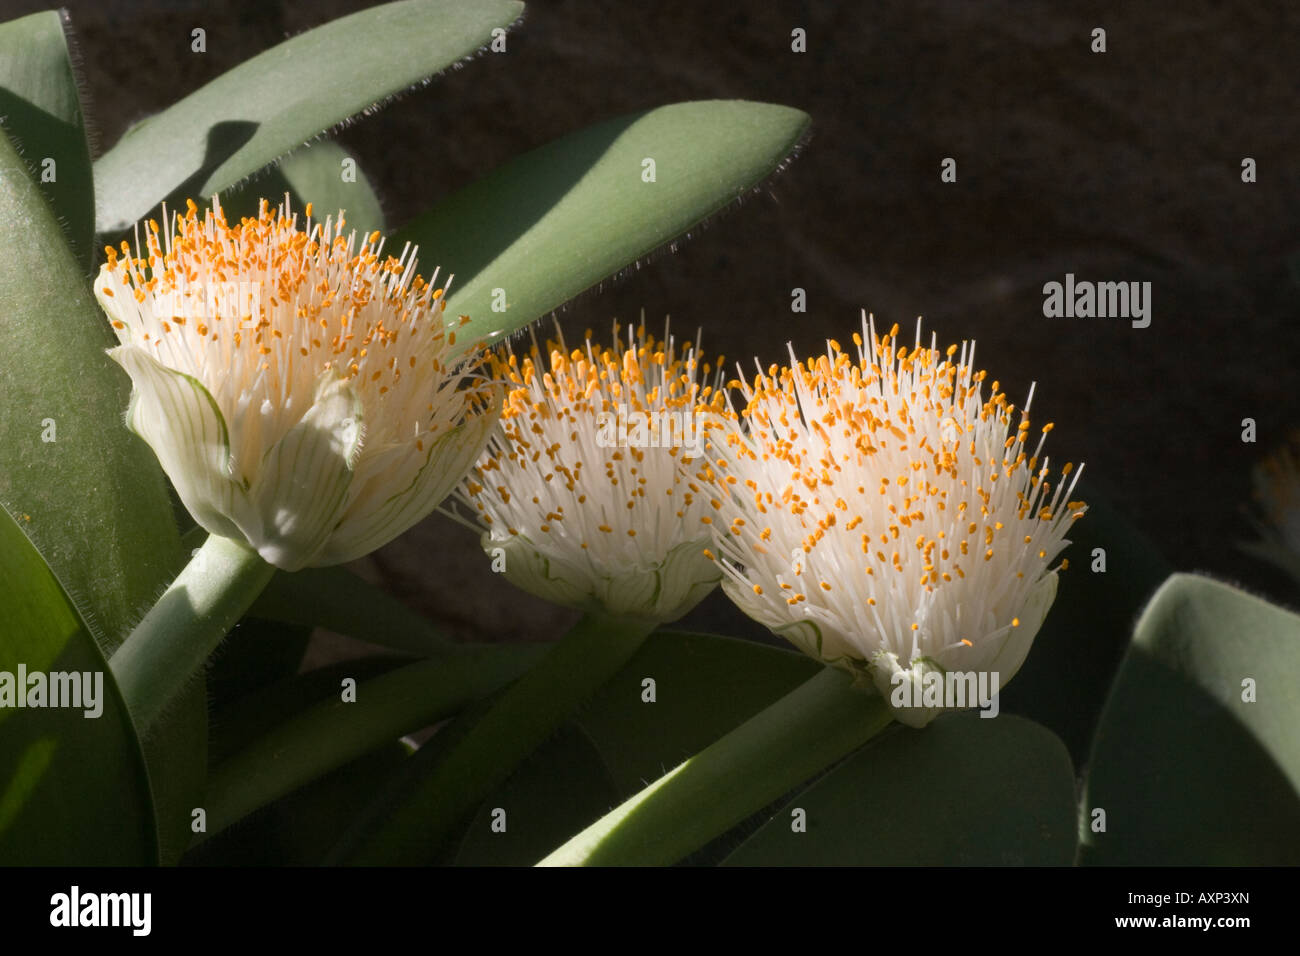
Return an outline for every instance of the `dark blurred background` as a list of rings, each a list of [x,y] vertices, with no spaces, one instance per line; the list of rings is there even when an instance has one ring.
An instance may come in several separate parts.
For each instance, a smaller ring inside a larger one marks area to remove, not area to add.
[[[679,100],[739,97],[794,105],[813,115],[813,137],[789,169],[670,253],[570,305],[560,317],[574,331],[645,313],[684,332],[703,325],[707,350],[738,358],[784,359],[787,340],[805,355],[858,328],[860,308],[910,330],[918,314],[944,343],[974,337],[980,362],[1018,404],[1035,379],[1034,420],[1057,422],[1046,450],[1056,462],[1085,460],[1091,486],[1107,495],[1178,569],[1207,571],[1280,599],[1295,595],[1283,579],[1236,547],[1255,534],[1246,517],[1252,465],[1296,424],[1296,367],[1300,357],[1300,56],[1300,6],[1289,2],[1053,3],[893,0],[889,2],[633,3],[610,0],[532,0],[504,55],[483,56],[337,132],[379,193],[393,227],[507,159],[582,126],[623,113]],[[289,35],[369,5],[365,0],[197,2],[69,2],[100,153],[130,125]],[[491,573],[472,533],[437,515],[356,567],[461,635],[552,638],[572,616],[514,590]],[[1136,330],[1124,319],[1044,318],[1042,286],[1069,273],[1083,280],[1152,282],[1152,325]],[[757,634],[718,593],[687,620],[702,629]],[[2,0],[4,20],[44,8],[40,0]],[[190,30],[207,30],[207,53],[190,52]],[[808,312],[791,314],[793,287],[807,290]],[[940,182],[940,162],[957,159],[957,183]],[[1245,417],[1258,422],[1258,444],[1240,440]],[[791,30],[806,30],[807,53],[791,52]],[[1106,29],[1107,53],[1090,52],[1095,27]],[[1242,183],[1244,157],[1257,161],[1258,182]]]

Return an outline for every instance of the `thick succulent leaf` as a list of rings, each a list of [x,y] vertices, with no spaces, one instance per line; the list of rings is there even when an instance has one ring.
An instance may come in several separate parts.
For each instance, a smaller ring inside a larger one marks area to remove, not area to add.
[[[161,470],[151,450],[121,423],[128,403],[129,379],[104,353],[115,341],[50,211],[5,138],[0,135],[0,239],[6,250],[0,271],[0,431],[8,443],[0,462],[0,502],[19,520],[24,533],[35,544],[76,607],[106,657],[123,640],[130,627],[183,564],[181,548]],[[201,680],[172,708],[169,723],[144,741],[162,837],[164,862],[179,856],[177,842],[187,839],[190,809],[198,804],[205,762],[206,712]]]
[[[942,717],[921,731],[901,728],[881,736],[791,800],[724,862],[728,865],[973,865],[1071,865],[1076,851],[1074,780],[1069,756],[1059,738],[1033,722],[1005,714],[990,720],[970,712]]]
[[[261,720],[261,735],[215,766],[209,780],[210,825],[213,832],[242,818],[252,811],[388,741],[439,723],[513,680],[528,668],[529,660],[502,648],[490,647],[446,659],[416,661],[359,683],[353,673],[347,673],[354,695],[344,698],[337,683],[332,697],[297,711],[283,721]]]
[[[308,568],[291,574],[277,574],[249,612],[266,620],[306,626],[318,625],[341,634],[416,656],[438,656],[448,652],[452,642],[429,621],[377,586],[366,581],[344,567]]]
[[[105,321],[48,208],[6,140],[0,137],[0,241],[6,250],[0,266],[0,427],[7,444],[0,466],[0,500],[18,519],[72,598],[106,653],[124,638],[129,625],[182,563],[179,541],[158,463],[150,449],[123,426],[121,416],[128,406],[129,380],[104,352],[113,342]]]
[[[652,635],[628,664],[604,685],[575,721],[593,742],[609,770],[620,799],[627,798],[821,671],[821,665],[804,655],[741,640],[711,635],[661,631]],[[653,680],[654,701],[648,703],[646,679]]]
[[[283,847],[281,855],[271,860],[271,865],[281,866],[290,865],[319,866],[338,836],[340,821],[353,818],[367,806],[383,783],[400,770],[410,756],[411,747],[403,741],[392,741],[296,792],[275,805],[277,839]]]
[[[265,736],[268,731],[322,703],[339,699],[343,679],[351,678],[359,684],[400,667],[403,659],[376,655],[337,662],[302,673],[297,673],[266,683],[235,698],[227,695],[214,710],[211,761],[214,768]],[[254,632],[270,637],[265,626],[257,626]],[[241,623],[236,635],[248,625]]]
[[[91,161],[76,78],[63,23],[63,15],[52,10],[0,24],[0,125],[12,143],[18,148],[42,194],[46,197],[80,264],[89,269],[94,245],[94,194]]]
[[[166,719],[149,732],[142,742],[153,795],[159,840],[159,855],[161,863],[168,866],[177,864],[192,838],[192,811],[203,804],[209,732],[206,687],[205,679],[198,677],[169,705]]]
[[[135,732],[105,660],[53,574],[7,512],[0,510],[0,579],[6,584],[0,595],[0,773],[0,865],[145,865],[157,862],[157,846],[148,778]],[[74,675],[78,706],[51,707],[55,675]],[[41,698],[45,707],[17,706],[35,700],[27,694],[37,673],[46,686]]]
[[[514,0],[403,0],[366,9],[293,37],[234,68],[158,114],[132,127],[95,165],[98,232],[117,232],[145,216],[162,200],[206,196],[227,189],[326,130],[450,66],[490,42],[493,28],[506,27],[520,16],[524,6]]]
[[[1066,744],[1078,768],[1084,764],[1107,693],[1127,647],[1132,627],[1145,603],[1173,569],[1153,544],[1086,479],[1076,490],[1074,497],[1088,502],[1088,512],[1073,524],[1069,536],[1071,544],[1064,553],[1070,566],[1060,573],[1056,598],[1022,666],[1000,695],[1002,709],[1033,719],[1055,732]]]
[[[320,864],[337,836],[340,822],[361,812],[384,782],[401,769],[409,755],[409,748],[402,742],[392,741],[249,816],[240,823],[192,849],[185,859],[186,864],[213,866],[314,866]]]
[[[455,859],[455,865],[527,866],[536,862],[574,833],[601,816],[619,801],[605,765],[589,738],[571,724],[567,724],[515,769],[508,780],[487,797],[465,832]]]
[[[1296,692],[1296,675],[1300,673],[1300,617],[1224,584],[1200,577],[1176,574],[1161,587],[1138,622],[1131,645],[1104,710],[1093,747],[1080,823],[1084,862],[1107,865],[1275,865],[1300,863],[1300,696]]]
[[[223,641],[211,658],[207,673],[210,710],[216,713],[279,681],[291,678],[298,673],[312,633],[311,627],[288,624],[246,616]]]
[[[811,119],[798,109],[743,101],[684,102],[622,117],[574,133],[514,160],[452,196],[396,233],[396,240],[418,242],[420,263],[456,277],[449,292],[448,313],[469,315],[471,323],[459,333],[465,343],[511,333],[672,240],[754,188],[781,166],[807,133]]]
[[[545,650],[536,664],[520,674],[518,653],[488,655],[497,674],[484,674],[486,648],[479,652],[481,662],[466,676],[454,669],[455,660],[420,662],[445,672],[457,688],[466,688],[480,700],[468,705],[455,723],[416,754],[409,771],[396,781],[341,838],[329,858],[334,862],[365,865],[427,862],[463,831],[464,822],[509,775],[635,654],[653,628],[652,622],[587,612],[561,640]],[[485,695],[502,687],[504,676],[519,677],[480,711]]]
[[[233,222],[245,216],[257,217],[260,200],[265,199],[274,207],[288,195],[293,209],[303,211],[308,203],[313,204],[313,219],[323,221],[327,217],[335,217],[343,209],[347,226],[363,236],[375,231],[385,232],[385,220],[378,197],[360,167],[355,168],[355,178],[344,178],[347,160],[355,161],[339,144],[331,140],[324,140],[296,150],[262,174],[221,195],[221,203],[229,221]]]

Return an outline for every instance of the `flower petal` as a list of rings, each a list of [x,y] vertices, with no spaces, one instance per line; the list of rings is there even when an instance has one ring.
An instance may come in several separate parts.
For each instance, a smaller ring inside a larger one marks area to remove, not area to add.
[[[226,421],[212,396],[197,379],[164,366],[141,347],[127,345],[108,350],[108,354],[128,373],[134,385],[126,420],[127,425],[150,445],[189,513],[210,533],[238,540],[245,536],[230,516],[245,508],[244,491],[232,477],[230,441]]]
[[[316,566],[342,563],[365,555],[387,543],[429,514],[463,478],[481,452],[497,419],[497,412],[484,412],[473,416],[432,443],[421,467],[408,486],[377,502],[364,497],[346,512],[334,535],[313,562]]]
[[[677,620],[686,614],[710,593],[720,580],[721,574],[713,560],[703,553],[711,538],[680,543],[670,551],[659,567],[646,577],[655,583],[654,592],[645,604],[625,607],[627,613],[653,617],[664,622]],[[618,612],[619,595],[611,592],[606,599],[607,606]],[[619,583],[625,585],[627,575]]]
[[[313,404],[300,421],[268,452],[251,492],[262,519],[262,537],[252,543],[267,562],[288,571],[300,570],[315,557],[334,530],[347,503],[347,494],[352,478],[352,465],[362,441],[362,407],[352,384],[330,368],[319,378]]]
[[[561,606],[582,607],[590,601],[590,589],[587,585],[587,575],[570,567],[558,559],[554,560],[542,553],[525,535],[512,535],[506,538],[494,538],[491,532],[484,532],[481,538],[481,545],[486,554],[495,558],[492,552],[500,547],[504,561],[504,576],[513,585],[544,600]]]
[[[1048,573],[1034,585],[1025,598],[1024,603],[1018,615],[1019,625],[1010,629],[1001,646],[988,662],[985,670],[998,673],[1001,686],[1005,687],[1020,668],[1028,654],[1032,644],[1055,599],[1058,583],[1058,575],[1054,571]]]

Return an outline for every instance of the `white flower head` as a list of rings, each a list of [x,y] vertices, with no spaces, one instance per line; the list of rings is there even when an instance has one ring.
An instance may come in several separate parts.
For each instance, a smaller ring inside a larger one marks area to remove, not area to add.
[[[913,349],[896,344],[897,327],[879,339],[865,317],[854,360],[832,341],[826,354],[800,364],[791,351],[792,368],[773,367],[738,385],[747,404],[721,438],[711,437],[705,478],[727,491],[714,515],[724,590],[744,612],[808,653],[875,685],[888,701],[903,683],[921,684],[928,673],[953,671],[994,675],[1003,687],[1019,669],[1055,595],[1057,576],[1051,564],[1068,543],[1064,535],[1086,506],[1067,500],[1078,475],[1052,489],[1046,459],[1039,460],[1044,434],[1029,452],[1028,400],[1019,415],[993,382],[989,398],[984,396],[985,373],[973,371],[974,345],[922,348],[919,322]],[[921,727],[944,708],[895,705],[899,721]]]
[[[378,232],[361,241],[343,233],[344,217],[313,224],[309,204],[303,229],[286,204],[230,226],[216,201],[200,220],[195,204],[163,228],[150,221],[144,250],[112,249],[93,286],[121,345],[108,353],[129,373],[134,387],[126,423],[152,447],[190,514],[210,533],[244,542],[270,563],[285,570],[341,563],[375,550],[427,515],[465,474],[495,421],[494,393],[466,363],[451,363],[455,334],[444,325],[443,291],[415,275],[415,249],[409,246],[400,258],[384,257]]]
[[[508,379],[510,387],[498,427],[457,497],[476,513],[484,550],[505,561],[504,576],[520,588],[558,604],[659,621],[677,620],[711,591],[721,577],[707,551],[710,530],[702,523],[712,494],[691,478],[689,470],[703,446],[703,430],[722,407],[723,396],[709,381],[712,369],[698,360],[698,344],[678,351],[670,334],[660,343],[642,327],[628,330],[625,344],[615,324],[613,348],[595,346],[588,331],[583,348],[568,351],[562,339],[547,343],[548,365],[536,344],[522,362],[513,350],[492,359],[494,374]]]

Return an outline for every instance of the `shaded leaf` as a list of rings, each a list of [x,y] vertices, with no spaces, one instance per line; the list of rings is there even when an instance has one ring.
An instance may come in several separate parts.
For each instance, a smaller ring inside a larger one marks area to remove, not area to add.
[[[165,199],[206,198],[237,183],[326,130],[450,66],[490,42],[492,28],[507,26],[519,17],[524,5],[513,0],[402,0],[365,9],[293,37],[237,66],[162,112],[135,125],[95,165],[98,232],[114,232],[129,227]]]
[[[448,652],[451,643],[432,623],[381,589],[340,565],[276,574],[249,613],[269,620],[302,625],[318,625],[341,634],[418,656],[434,656]]]
[[[256,712],[260,731],[213,769],[208,788],[209,832],[216,832],[272,800],[330,772],[387,742],[443,721],[525,672],[531,660],[507,649],[492,647],[442,660],[419,660],[360,681],[356,674],[363,661],[348,662],[352,667],[330,669],[352,680],[343,694],[341,682],[335,682],[332,695],[279,719],[269,719],[265,709],[239,705],[236,710],[241,716]],[[277,698],[274,709],[282,709]]]
[[[298,671],[312,634],[312,628],[246,617],[222,642],[210,660],[207,673],[207,683],[211,709],[217,711],[278,681],[292,678]]]
[[[89,269],[94,249],[94,190],[91,160],[77,83],[60,12],[46,11],[0,24],[0,125],[22,155],[82,267]]]
[[[526,866],[534,863],[573,834],[603,814],[618,801],[615,789],[599,754],[587,736],[571,724],[567,724],[515,769],[510,778],[485,800],[466,831],[455,859],[456,865],[491,865]]]
[[[343,835],[329,857],[331,862],[374,865],[426,863],[459,834],[485,798],[507,780],[516,767],[545,741],[637,652],[654,626],[644,619],[614,617],[589,609],[568,633],[484,707],[470,706],[448,733],[435,735],[433,747],[424,746],[410,763],[409,772],[401,775]],[[475,653],[489,661],[501,676],[519,664],[518,647],[507,654],[489,654],[486,648]],[[499,677],[489,675],[487,684],[473,691],[478,697],[502,685]],[[421,662],[448,671],[456,660]],[[471,671],[472,679],[482,685],[486,674]],[[454,681],[461,686],[470,682],[452,672]]]
[[[1300,669],[1300,617],[1252,596],[1207,578],[1175,574],[1160,588],[1137,624],[1129,650],[1102,715],[1092,753],[1083,806],[1084,862],[1109,865],[1272,865],[1300,863],[1300,698],[1294,687]],[[1094,831],[1094,808],[1104,810],[1105,832]]]
[[[1071,865],[1076,851],[1074,780],[1069,756],[1058,737],[1033,722],[1009,715],[984,720],[975,711],[941,717],[921,731],[899,727],[875,740],[799,794],[725,861],[725,865],[962,865]],[[795,832],[796,808],[803,811],[804,832]]]
[[[0,239],[7,251],[0,264],[0,300],[6,305],[0,324],[0,425],[9,442],[0,465],[0,499],[22,522],[23,530],[42,552],[107,654],[124,638],[130,624],[181,564],[181,551],[160,469],[152,451],[121,424],[129,393],[129,379],[104,353],[113,342],[107,325],[47,207],[6,141],[0,141]]]
[[[1160,551],[1086,479],[1076,489],[1074,497],[1088,502],[1088,512],[1073,524],[1069,536],[1072,543],[1063,555],[1071,563],[1060,575],[1056,599],[1021,669],[1000,694],[1001,709],[1033,719],[1056,733],[1066,744],[1078,768],[1084,765],[1105,699],[1127,647],[1132,627],[1146,601],[1172,570]],[[1105,572],[1093,571],[1095,549],[1104,550]]]
[[[183,861],[186,865],[223,866],[314,866],[320,864],[337,835],[340,821],[347,820],[363,809],[383,782],[402,767],[409,754],[408,746],[399,742],[391,742],[262,809],[240,823],[190,851]]]
[[[398,668],[403,662],[401,658],[372,656],[333,663],[272,682],[236,698],[227,697],[212,718],[211,759],[214,767],[252,744],[270,730],[317,704],[339,700],[343,679],[350,678],[360,683]]]
[[[303,211],[308,203],[313,204],[313,220],[324,221],[326,217],[336,217],[344,209],[347,228],[356,230],[359,238],[375,231],[385,232],[385,221],[379,200],[366,177],[359,168],[355,168],[355,180],[345,181],[341,174],[344,161],[352,159],[338,143],[327,139],[295,151],[260,175],[221,195],[221,203],[229,221],[233,222],[245,216],[257,217],[260,199],[266,199],[271,207],[279,204],[288,193],[293,210]]]
[[[157,861],[157,846],[148,777],[132,724],[103,656],[49,569],[7,512],[0,510],[0,579],[6,583],[0,616],[0,774],[0,863],[7,865],[148,865]],[[75,675],[79,707],[52,707],[49,695],[41,707],[17,707],[17,693],[26,701],[28,687],[16,687],[19,676],[43,675],[47,695],[54,684],[53,673]],[[86,691],[101,713],[88,717]]]
[[[182,565],[182,552],[161,470],[152,451],[121,424],[129,393],[129,379],[104,353],[115,341],[48,207],[6,139],[0,135],[0,239],[6,250],[0,269],[0,432],[7,437],[6,452],[0,460],[0,499],[44,557],[107,658]],[[170,711],[168,724],[144,740],[166,862],[176,858],[188,837],[190,809],[199,804],[205,766],[206,712],[202,681],[196,681]]]
[[[632,795],[822,670],[821,664],[802,654],[725,637],[660,630],[650,636],[640,650],[577,715],[576,722],[592,741],[608,768],[620,799]],[[654,679],[655,702],[644,702],[644,679]]]

